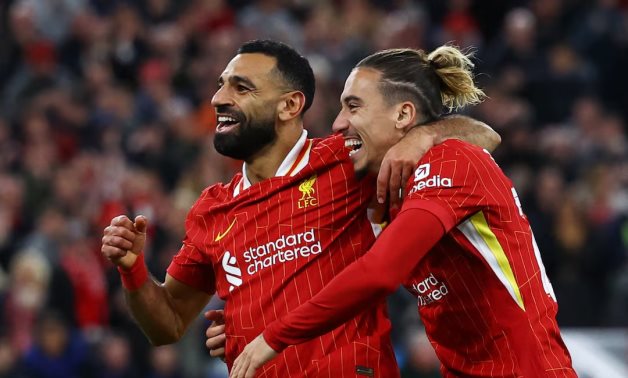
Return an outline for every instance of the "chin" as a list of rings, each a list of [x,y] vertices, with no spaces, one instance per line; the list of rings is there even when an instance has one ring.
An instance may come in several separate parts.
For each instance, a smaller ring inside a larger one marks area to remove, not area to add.
[[[353,160],[354,166],[354,170],[357,177],[360,178],[364,177],[367,173],[369,173],[368,165],[364,162]]]

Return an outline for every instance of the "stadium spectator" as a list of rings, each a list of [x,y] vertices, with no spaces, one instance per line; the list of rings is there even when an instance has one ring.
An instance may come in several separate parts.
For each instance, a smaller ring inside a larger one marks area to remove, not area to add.
[[[119,334],[111,333],[104,337],[99,346],[98,351],[101,356],[102,364],[98,367],[96,376],[99,378],[130,378],[139,376],[138,365],[133,360],[128,338]]]
[[[151,352],[151,372],[148,378],[183,378],[183,375],[178,358],[177,350],[172,346],[163,346],[161,347],[153,348]]]
[[[21,365],[19,359],[19,353],[11,345],[8,339],[2,336],[0,339],[0,378],[27,378],[21,368]]]
[[[37,319],[46,302],[50,277],[51,266],[38,250],[21,250],[12,260],[9,272],[9,287],[3,305],[3,322],[6,326],[5,330],[13,348],[21,355],[31,348],[34,342]]]
[[[40,378],[51,378],[70,377],[74,378],[89,377],[94,374],[94,368],[89,349],[81,334],[70,327],[62,316],[54,312],[43,312],[37,320],[35,336],[35,342],[24,355],[25,376]]]

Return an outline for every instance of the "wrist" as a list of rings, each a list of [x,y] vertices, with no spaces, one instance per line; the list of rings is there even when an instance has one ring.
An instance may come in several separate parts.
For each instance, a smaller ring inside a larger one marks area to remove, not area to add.
[[[122,257],[118,259],[115,263],[119,269],[123,270],[124,271],[128,271],[134,266],[137,261],[139,257],[139,255],[143,254],[143,252],[138,253],[138,254],[128,251],[125,256]]]
[[[271,323],[271,325],[264,330],[262,334],[262,337],[268,346],[272,349],[277,353],[281,353],[288,345],[277,338],[273,336],[272,324],[275,323]]]
[[[124,267],[120,265],[117,268],[121,278],[122,285],[125,289],[129,291],[133,291],[139,289],[148,279],[148,271],[144,259],[144,253],[137,254],[139,255],[134,255],[135,259],[131,265]],[[132,253],[128,253],[128,255]]]

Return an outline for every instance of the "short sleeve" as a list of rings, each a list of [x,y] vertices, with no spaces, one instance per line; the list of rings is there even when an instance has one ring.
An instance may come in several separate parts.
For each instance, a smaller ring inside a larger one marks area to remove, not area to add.
[[[408,181],[406,188],[407,197],[401,210],[412,208],[418,208],[426,210],[438,217],[447,232],[466,218],[480,210],[487,205],[485,186],[478,175],[477,164],[492,164],[496,166],[489,154],[479,148],[458,140],[449,140],[432,148],[419,162],[412,177]]]
[[[198,240],[203,240],[203,236],[207,231],[199,224],[198,207],[198,201],[188,213],[185,224],[186,234],[182,246],[179,251],[173,258],[166,272],[178,281],[212,295],[216,292],[215,275],[213,269],[213,265],[210,258],[203,250],[198,247]]]

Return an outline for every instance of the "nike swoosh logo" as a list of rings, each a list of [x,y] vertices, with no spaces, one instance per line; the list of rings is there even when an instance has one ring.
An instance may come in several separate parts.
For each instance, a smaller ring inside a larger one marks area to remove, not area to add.
[[[225,237],[230,231],[235,224],[237,219],[236,217],[231,223],[227,229],[222,233],[220,233],[216,236],[215,240],[216,242],[219,241]]]

